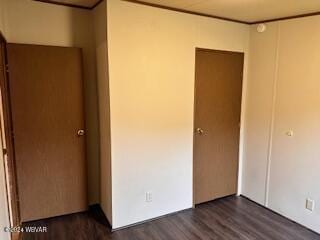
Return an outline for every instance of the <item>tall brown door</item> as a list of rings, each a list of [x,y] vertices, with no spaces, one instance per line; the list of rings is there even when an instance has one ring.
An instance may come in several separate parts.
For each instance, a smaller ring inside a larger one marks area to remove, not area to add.
[[[51,217],[86,210],[87,204],[85,149],[85,139],[83,135],[84,123],[81,50],[82,49],[18,44],[7,44],[9,71],[9,84],[12,109],[12,117],[15,151],[19,200],[20,200],[21,221],[27,221]]]
[[[244,57],[243,53],[232,52],[201,49],[196,49],[196,56],[195,83],[195,115],[194,124],[195,128],[194,143],[194,200],[196,204],[235,194],[237,190],[237,182],[240,123],[242,88],[243,65]]]

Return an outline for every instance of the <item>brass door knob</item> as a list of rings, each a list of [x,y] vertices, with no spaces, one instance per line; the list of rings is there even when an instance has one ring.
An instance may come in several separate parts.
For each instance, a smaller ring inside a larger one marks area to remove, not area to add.
[[[204,132],[204,130],[200,128],[197,128],[196,131],[199,135],[202,135]]]
[[[77,131],[77,135],[80,136],[84,136],[85,132],[83,129],[81,129]]]

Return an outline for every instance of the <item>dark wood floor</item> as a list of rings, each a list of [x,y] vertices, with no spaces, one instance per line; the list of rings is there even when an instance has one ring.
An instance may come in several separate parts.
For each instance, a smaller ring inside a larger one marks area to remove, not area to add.
[[[188,210],[133,227],[111,233],[102,214],[98,211],[94,209],[88,212],[34,222],[28,223],[28,225],[35,226],[45,226],[49,229],[47,233],[25,233],[21,236],[23,240],[216,240],[262,240],[266,239],[271,240],[320,240],[320,235],[319,235],[268,210],[242,197],[235,197],[233,196],[197,206],[197,208],[192,210]]]

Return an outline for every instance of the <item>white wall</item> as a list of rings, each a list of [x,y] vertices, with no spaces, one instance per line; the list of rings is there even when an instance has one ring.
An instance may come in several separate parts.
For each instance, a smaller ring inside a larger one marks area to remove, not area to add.
[[[10,234],[3,231],[5,227],[10,227],[9,219],[8,206],[6,188],[5,174],[2,147],[2,140],[0,137],[0,239],[3,240],[9,240],[10,238]]]
[[[243,159],[242,190],[243,194],[261,204],[265,204],[266,197],[266,184],[268,164],[270,131],[273,99],[274,83],[274,78],[276,69],[277,53],[277,40],[278,24],[270,23],[266,32],[264,34],[256,32],[256,26],[250,28],[250,42],[249,61],[246,104],[245,126]]]
[[[315,26],[320,26],[320,16],[310,17],[284,21],[268,24],[267,32],[259,35],[253,31],[256,26],[252,26],[251,45],[251,52],[256,52],[251,55],[249,67],[250,71],[248,83],[248,105],[246,117],[256,122],[252,124],[246,124],[246,148],[244,160],[244,174],[247,180],[243,182],[243,194],[258,202],[262,202],[264,190],[266,194],[265,205],[277,212],[320,233],[320,190],[318,181],[320,165],[320,149],[318,145],[320,132],[320,70],[319,66],[320,58],[320,32],[315,30]],[[305,209],[306,198],[310,198],[316,201],[315,211],[311,212]],[[265,179],[255,176],[255,172],[267,175]],[[286,132],[293,130],[293,137],[286,136]],[[260,100],[256,101],[255,95],[259,95]],[[272,92],[273,81],[275,88]],[[268,72],[275,72],[274,76]],[[259,144],[256,148],[254,144]],[[252,69],[258,66],[258,69]]]
[[[10,234],[4,232],[4,228],[10,226],[9,217],[9,213],[6,188],[5,170],[5,166],[2,149],[3,149],[2,140],[2,129],[3,131],[2,124],[3,115],[2,112],[2,102],[1,91],[0,93],[0,117],[1,127],[0,132],[1,130],[0,145],[0,239],[7,240],[11,239]],[[4,33],[4,8],[3,3],[4,2],[0,1],[0,32]]]
[[[113,228],[117,228],[173,212],[192,207],[192,173],[193,127],[194,73],[195,65],[195,47],[247,52],[247,47],[249,39],[249,26],[228,22],[139,5],[118,0],[108,0],[108,32],[111,124],[112,175]],[[149,190],[153,195],[153,202],[145,203],[145,194]]]
[[[5,227],[10,227],[11,225],[9,219],[9,200],[7,194],[7,185],[6,170],[5,170],[7,166],[6,167],[5,159],[3,153],[3,148],[5,148],[4,143],[4,136],[3,119],[2,98],[1,91],[0,94],[0,124],[1,130],[0,128],[1,133],[0,140],[0,239],[2,239],[6,240],[11,239],[10,233],[3,232]]]
[[[111,224],[112,224],[112,202],[111,195],[112,197],[111,180],[111,163],[110,120],[110,109],[109,88],[108,69],[107,46],[107,30],[106,1],[104,1],[96,7],[93,12],[95,35],[97,73],[99,104],[99,112],[100,134],[100,141],[101,145],[100,150],[100,167],[101,183],[100,190],[101,194],[100,203],[102,208]]]
[[[99,174],[99,144],[98,111],[95,58],[95,48],[93,23],[92,15],[90,11],[27,0],[1,0],[3,15],[3,30],[8,42],[21,43],[81,47],[83,50],[85,97],[86,119],[87,130],[86,134],[87,140],[87,149],[88,169],[89,201],[91,204],[99,202],[100,181]]]

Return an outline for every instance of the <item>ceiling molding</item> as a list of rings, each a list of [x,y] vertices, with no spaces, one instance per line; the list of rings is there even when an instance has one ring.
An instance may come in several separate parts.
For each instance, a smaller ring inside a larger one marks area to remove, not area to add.
[[[95,3],[97,4],[94,4],[91,8],[91,10],[98,6],[98,5],[104,1],[105,0],[99,0],[99,1]]]
[[[206,17],[222,20],[238,23],[250,25],[279,21],[294,19],[307,17],[320,15],[320,11],[303,14],[294,15],[290,16],[275,18],[256,21],[251,22],[249,21],[244,21],[236,19],[207,14],[178,8],[170,7],[162,5],[151,3],[146,2],[139,0],[122,0],[122,1],[153,7],[168,10],[183,13],[189,14]],[[64,3],[53,0],[32,0],[35,1],[45,3],[58,5],[76,8],[82,9],[91,10],[98,6],[98,5],[104,1],[105,0],[100,0],[96,2],[93,6],[90,7],[72,4]]]
[[[251,25],[262,23],[266,23],[271,22],[286,20],[313,16],[320,15],[320,11],[310,13],[295,15],[284,17],[275,18],[262,20],[256,21],[250,22],[252,21],[244,21],[230,18],[213,15],[196,12],[182,9],[178,8],[170,7],[162,5],[151,3],[145,2],[138,0],[121,0],[123,1],[149,6],[178,12],[196,15],[206,17],[222,20],[239,23]]]
[[[45,3],[58,5],[63,6],[65,6],[75,8],[83,9],[87,10],[91,10],[95,8],[97,6],[102,2],[105,0],[100,0],[96,2],[93,6],[90,7],[86,6],[78,5],[66,3],[64,3],[52,0],[32,0],[35,1]]]
[[[262,20],[260,21],[250,22],[251,25],[256,24],[272,22],[276,21],[280,21],[294,19],[307,17],[320,15],[320,14],[319,10],[318,12],[314,12],[310,13],[302,14],[290,16],[277,18],[271,19]]]
[[[250,24],[250,22],[243,21],[235,19],[223,17],[218,16],[214,15],[206,14],[198,12],[191,11],[178,8],[170,7],[162,5],[151,3],[144,2],[139,0],[121,0],[124,1],[132,3],[144,5],[163,9],[173,11],[190,14],[195,15],[212,18],[234,22],[244,24]]]

